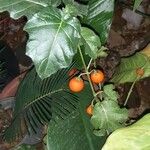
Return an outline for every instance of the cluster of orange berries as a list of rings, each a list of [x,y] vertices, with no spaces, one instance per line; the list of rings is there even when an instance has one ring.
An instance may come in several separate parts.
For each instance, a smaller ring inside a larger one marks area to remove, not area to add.
[[[84,88],[84,83],[83,79],[78,76],[74,76],[76,77],[71,78],[69,82],[69,89],[73,92],[77,92],[75,93],[82,91]],[[90,74],[90,80],[91,80],[93,84],[98,84],[103,83],[103,82],[105,78],[104,73],[100,70],[93,70]],[[91,116],[93,112],[93,108],[92,105],[89,105],[86,109],[86,113]],[[69,72],[69,76],[73,76],[77,71],[78,70],[74,68]]]
[[[83,90],[84,88],[84,83],[83,79],[77,76],[75,77],[73,77],[69,82],[69,89],[73,92],[79,92]],[[90,78],[93,83],[98,84],[102,83],[104,80],[104,73],[100,70],[93,70],[90,75]],[[69,73],[69,76],[71,76],[75,74],[77,70],[78,69],[73,68]]]

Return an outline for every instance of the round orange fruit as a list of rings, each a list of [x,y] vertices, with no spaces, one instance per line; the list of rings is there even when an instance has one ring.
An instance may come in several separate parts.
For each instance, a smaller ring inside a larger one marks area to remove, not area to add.
[[[86,109],[86,113],[91,116],[93,113],[93,109],[92,105],[89,105]]]
[[[79,92],[83,90],[84,86],[84,82],[81,78],[77,77],[72,78],[69,82],[69,89],[73,92]]]
[[[136,74],[141,77],[144,75],[144,69],[140,68],[139,68],[137,69],[136,70]]]
[[[91,81],[94,83],[98,84],[103,82],[105,77],[103,72],[100,70],[95,70],[91,73],[90,78],[91,76]]]

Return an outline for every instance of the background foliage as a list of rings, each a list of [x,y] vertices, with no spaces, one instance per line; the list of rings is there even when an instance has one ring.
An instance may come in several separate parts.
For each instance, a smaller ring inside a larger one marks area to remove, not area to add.
[[[149,131],[150,123],[150,114],[147,114],[141,119],[132,125],[128,127],[119,129],[112,133],[108,138],[102,150],[121,150],[119,149],[126,150],[126,149],[131,150],[136,148],[138,149],[149,150],[150,148],[150,142],[149,144],[150,136],[150,129]],[[116,140],[118,144],[113,144],[116,143]]]

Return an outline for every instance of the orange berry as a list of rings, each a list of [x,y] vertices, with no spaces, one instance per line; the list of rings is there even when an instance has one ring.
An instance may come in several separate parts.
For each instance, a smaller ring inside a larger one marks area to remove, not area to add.
[[[144,69],[140,68],[137,68],[136,70],[136,74],[141,77],[144,75]]]
[[[91,73],[90,78],[91,76],[91,81],[94,83],[98,84],[103,82],[104,80],[104,73],[101,71],[99,70],[95,70]]]
[[[93,109],[92,105],[89,105],[86,109],[86,113],[91,116],[93,113]]]
[[[77,71],[77,69],[75,68],[73,68],[69,71],[68,76],[70,76],[74,75]]]
[[[79,92],[83,90],[84,86],[84,82],[81,78],[77,77],[72,78],[69,82],[69,89],[73,92]]]

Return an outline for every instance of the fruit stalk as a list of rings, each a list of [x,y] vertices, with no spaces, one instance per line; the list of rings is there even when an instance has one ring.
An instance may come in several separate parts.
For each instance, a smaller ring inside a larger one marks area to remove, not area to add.
[[[133,90],[134,86],[136,82],[139,78],[138,76],[132,84],[130,88],[127,96],[123,106],[126,106],[130,96]]]
[[[94,97],[96,96],[96,93],[95,93],[93,85],[90,78],[89,72],[84,59],[82,53],[80,46],[78,46],[79,51],[80,55],[84,68],[87,75],[90,86]]]

